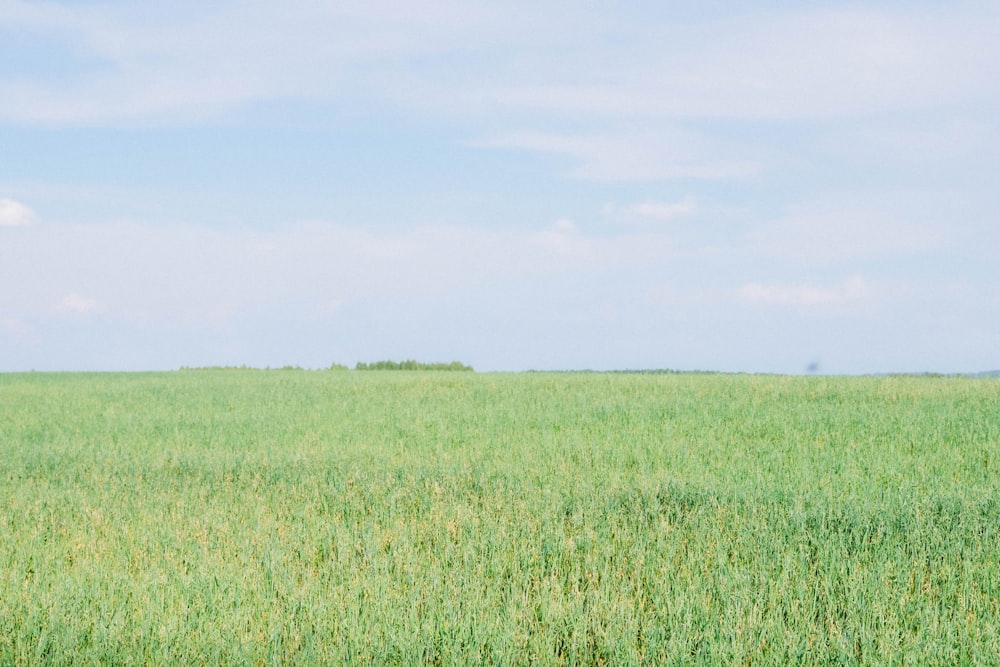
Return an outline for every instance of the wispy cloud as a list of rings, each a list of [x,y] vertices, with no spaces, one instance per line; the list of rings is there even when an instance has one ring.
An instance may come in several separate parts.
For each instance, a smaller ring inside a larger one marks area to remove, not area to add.
[[[134,322],[218,327],[243,314],[281,307],[298,308],[304,318],[331,317],[350,305],[373,299],[426,299],[509,280],[539,279],[569,271],[599,271],[612,267],[648,265],[670,255],[670,241],[665,235],[629,233],[606,237],[588,235],[566,218],[545,229],[513,232],[459,227],[423,227],[379,233],[322,222],[290,225],[269,233],[187,226],[167,229],[135,224],[48,225],[2,249],[8,251],[2,273],[17,277],[21,286],[0,282],[0,305],[20,317],[55,314],[77,316],[105,313]]]
[[[832,305],[863,300],[871,296],[871,288],[861,276],[855,276],[838,285],[824,287],[808,283],[790,284],[774,283],[770,284],[748,283],[736,290],[737,298],[744,303],[783,306],[810,307]]]
[[[104,311],[104,309],[95,299],[83,296],[75,292],[71,292],[63,297],[51,307],[54,313],[65,315],[82,316],[86,316]]]
[[[823,263],[872,259],[913,254],[941,248],[947,242],[948,234],[941,226],[926,223],[913,214],[914,219],[908,219],[906,210],[896,210],[886,207],[847,207],[824,211],[818,202],[812,209],[800,207],[786,216],[763,225],[751,233],[746,251],[760,257],[771,257],[801,263]]]
[[[745,13],[735,18],[704,22],[662,23],[632,27],[630,48],[607,49],[588,63],[589,78],[567,84],[569,77],[512,85],[495,93],[504,104],[556,113],[632,119],[711,117],[755,119],[815,119],[878,113],[893,109],[908,109],[982,95],[993,79],[995,50],[993,37],[1000,22],[998,15],[927,11],[906,12],[820,9],[779,14]]]
[[[568,156],[578,163],[568,174],[574,178],[597,181],[660,181],[684,178],[715,180],[743,178],[757,174],[762,170],[762,164],[743,154],[746,150],[682,128],[663,128],[658,133],[645,135],[621,134],[600,136],[572,135],[534,132],[521,132],[497,136],[472,144],[482,147],[540,152]]]
[[[632,21],[596,7],[557,12],[519,1],[493,6],[438,0],[408,7],[384,1],[351,8],[315,2],[174,4],[155,10],[103,4],[61,5],[9,1],[0,5],[0,24],[25,30],[84,56],[90,64],[54,81],[15,79],[0,80],[0,117],[31,123],[177,122],[221,114],[252,101],[305,98],[336,104],[348,89],[385,102],[445,111],[450,106],[492,115],[508,111],[618,119],[755,118],[825,118],[914,108],[981,95],[995,77],[997,14],[974,11],[808,10],[781,14],[745,12],[734,18],[694,21]],[[490,50],[500,44],[532,56],[499,61]],[[429,63],[416,68],[401,63],[424,57]]]
[[[37,216],[30,208],[14,200],[8,199],[0,198],[0,227],[22,227],[32,225],[36,220]]]
[[[697,200],[691,196],[687,196],[679,201],[667,202],[652,200],[626,206],[620,206],[609,203],[602,208],[601,213],[606,216],[616,221],[629,223],[638,222],[665,222],[689,216],[697,210]]]
[[[9,317],[0,318],[0,333],[4,334],[10,339],[19,342],[36,342],[38,338],[36,330],[27,322],[19,318]]]
[[[855,125],[831,132],[820,144],[821,149],[829,154],[882,165],[904,163],[917,164],[924,168],[952,161],[966,162],[978,153],[990,151],[995,142],[997,131],[995,127],[985,122],[960,117],[907,120],[896,118],[891,122],[879,121],[863,125]]]
[[[568,219],[558,219],[549,230],[532,234],[532,242],[540,248],[558,255],[586,258],[592,254],[595,250],[596,243],[580,234],[572,221]]]
[[[74,75],[75,63],[66,63],[68,75],[55,80],[0,79],[0,116],[16,122],[56,124],[182,123],[221,115],[238,106],[255,101],[299,98],[336,101],[346,86],[360,93],[355,84],[376,85],[385,78],[358,76],[377,62],[390,69],[404,58],[470,47],[486,30],[496,12],[446,0],[435,0],[409,8],[380,1],[353,8],[306,1],[284,2],[280,8],[269,3],[177,4],[168,8],[138,10],[128,5],[36,5],[14,0],[0,5],[0,25],[30,30],[38,39],[69,45],[91,65]]]

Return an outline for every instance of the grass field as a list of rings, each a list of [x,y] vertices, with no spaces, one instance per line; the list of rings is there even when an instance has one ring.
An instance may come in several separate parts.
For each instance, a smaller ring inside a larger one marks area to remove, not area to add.
[[[506,374],[296,371],[190,371],[152,374],[0,374],[0,664],[675,664],[997,664],[1000,648],[1000,381],[923,377],[845,378],[677,374]]]

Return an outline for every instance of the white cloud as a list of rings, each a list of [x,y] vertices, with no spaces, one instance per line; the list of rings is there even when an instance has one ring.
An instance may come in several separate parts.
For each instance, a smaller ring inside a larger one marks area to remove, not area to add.
[[[297,98],[336,100],[346,87],[355,95],[380,84],[389,86],[384,76],[400,59],[470,47],[489,30],[496,12],[448,0],[433,0],[409,8],[385,1],[354,7],[302,1],[275,4],[225,2],[138,10],[127,5],[39,6],[17,1],[0,4],[0,25],[28,29],[35,38],[69,45],[89,66],[81,71],[78,63],[67,63],[75,74],[56,80],[0,79],[0,117],[27,123],[79,124],[185,122],[219,115],[250,101]],[[372,63],[384,64],[378,75],[372,76]]]
[[[677,203],[649,202],[635,205],[628,210],[632,215],[642,218],[649,218],[657,220],[668,220],[690,214],[695,210],[695,203],[693,198],[688,197]]]
[[[37,341],[38,337],[36,330],[30,324],[19,318],[9,317],[0,318],[0,332],[4,333],[12,340],[24,342],[33,342]]]
[[[662,128],[658,133],[645,135],[578,136],[535,132],[521,132],[499,136],[473,144],[482,147],[532,151],[565,155],[574,159],[579,164],[569,172],[570,177],[596,181],[659,181],[683,178],[692,178],[712,180],[744,178],[758,174],[763,167],[759,162],[745,155],[746,149],[726,144],[696,133],[678,128],[668,129]]]
[[[979,152],[992,152],[996,142],[996,131],[986,123],[963,118],[939,118],[906,120],[896,117],[891,123],[875,122],[863,125],[856,125],[832,132],[821,144],[821,149],[832,155],[864,160],[876,164],[911,163],[920,165],[925,169],[929,166],[939,166],[942,162],[957,161],[966,163]]]
[[[585,66],[577,62],[577,69],[593,73],[587,78],[550,75],[549,79],[515,84],[494,93],[503,104],[553,113],[621,118],[658,118],[712,117],[764,119],[828,118],[924,107],[989,96],[996,101],[994,78],[997,50],[994,38],[1000,17],[972,10],[967,12],[827,10],[774,13],[744,13],[736,18],[692,23],[657,22],[632,28],[630,48],[594,50]],[[565,74],[573,72],[566,63],[566,69],[552,68]]]
[[[854,329],[862,346],[869,324],[888,333],[876,345],[888,352],[918,324],[942,307],[955,316],[938,325],[954,333],[955,341],[969,340],[968,322],[978,323],[977,333],[996,329],[996,298],[984,287],[985,300],[923,291],[929,282],[898,262],[886,267],[872,265],[850,278],[760,279],[788,266],[746,257],[678,255],[667,233],[616,227],[611,235],[588,232],[585,223],[561,219],[543,229],[487,229],[471,227],[424,227],[379,233],[323,222],[285,226],[268,233],[180,226],[165,228],[135,224],[46,225],[0,245],[0,338],[30,337],[29,322],[45,345],[34,358],[19,349],[0,357],[5,367],[117,367],[95,347],[84,353],[75,327],[102,312],[101,324],[127,344],[136,356],[130,368],[167,367],[190,363],[282,363],[309,358],[309,365],[393,355],[454,354],[475,365],[478,355],[499,367],[585,367],[601,361],[609,367],[688,364],[709,368],[770,368],[760,355],[739,343],[749,327],[778,359],[787,352],[805,360],[816,352],[788,342],[829,314],[845,314],[844,327]],[[844,366],[850,370],[885,370],[878,359]],[[924,350],[911,348],[898,354],[919,368]],[[768,334],[778,318],[788,329],[778,341]],[[312,357],[296,357],[299,345],[312,345]],[[843,354],[869,354],[868,348],[854,346]],[[63,355],[57,358],[50,351],[62,339]],[[613,350],[633,350],[635,356],[617,357]]]
[[[566,256],[587,257],[594,253],[597,245],[594,240],[586,238],[579,233],[574,223],[568,219],[558,219],[549,230],[536,233],[531,237],[534,244],[547,251],[559,255]]]
[[[823,210],[823,205],[818,203],[813,207],[801,206],[789,214],[759,228],[750,235],[748,251],[759,257],[769,257],[808,263],[875,259],[891,256],[912,254],[941,248],[949,236],[941,226],[909,218],[905,209],[895,210],[891,207],[848,207],[838,210]]]
[[[865,280],[859,276],[855,276],[838,285],[826,288],[807,283],[795,284],[769,284],[749,283],[736,290],[736,296],[741,301],[752,304],[811,307],[832,305],[863,300],[871,296],[871,291]]]
[[[52,310],[58,314],[80,316],[85,316],[105,311],[97,301],[91,298],[83,296],[75,292],[71,292],[54,304]]]
[[[18,317],[43,317],[51,312],[72,317],[106,313],[141,326],[168,325],[219,329],[248,314],[285,308],[308,320],[335,318],[356,304],[380,299],[419,300],[511,281],[540,280],[565,272],[598,271],[617,266],[639,267],[660,261],[672,253],[669,238],[660,234],[624,233],[612,236],[590,236],[566,218],[542,230],[505,231],[459,227],[423,227],[382,233],[322,222],[289,225],[269,233],[188,226],[167,228],[125,223],[74,225],[52,224],[0,248],[0,307]]]
[[[624,222],[665,222],[691,215],[697,208],[697,203],[694,197],[688,196],[677,202],[667,202],[651,200],[627,206],[618,206],[609,203],[602,208],[602,214],[616,220]]]
[[[28,207],[14,200],[0,198],[0,227],[19,227],[28,226],[34,223],[36,219],[35,213]]]
[[[48,80],[19,77],[0,81],[0,117],[28,123],[175,122],[217,115],[252,101],[305,98],[338,104],[345,94],[467,116],[474,111],[489,119],[508,111],[624,119],[749,118],[824,118],[918,108],[995,95],[998,15],[976,7],[895,11],[845,9],[752,13],[697,21],[670,19],[674,12],[649,20],[628,19],[599,7],[546,7],[518,2],[491,5],[435,0],[409,5],[379,1],[356,6],[313,2],[172,4],[156,10],[104,4],[62,5],[14,1],[0,4],[0,25],[24,30],[84,57],[69,66],[69,76]],[[497,46],[514,56],[498,59]]]

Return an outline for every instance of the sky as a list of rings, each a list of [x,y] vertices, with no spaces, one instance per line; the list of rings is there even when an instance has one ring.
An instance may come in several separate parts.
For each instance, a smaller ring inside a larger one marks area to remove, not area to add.
[[[786,373],[976,372],[1000,367],[1000,3],[871,1],[550,2],[442,0],[125,2],[0,0],[0,371],[138,371],[214,365],[330,367],[384,359],[459,360],[480,370],[653,369]]]

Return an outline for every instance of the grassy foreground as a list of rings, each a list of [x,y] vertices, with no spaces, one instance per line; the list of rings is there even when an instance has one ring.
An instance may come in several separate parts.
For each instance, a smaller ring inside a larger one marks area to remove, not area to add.
[[[1000,381],[947,378],[802,378],[713,375],[526,374],[203,371],[129,375],[0,374],[0,664],[408,664],[996,664],[1000,645]]]

